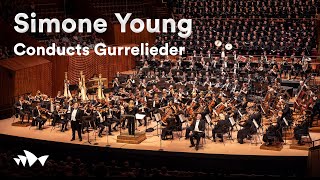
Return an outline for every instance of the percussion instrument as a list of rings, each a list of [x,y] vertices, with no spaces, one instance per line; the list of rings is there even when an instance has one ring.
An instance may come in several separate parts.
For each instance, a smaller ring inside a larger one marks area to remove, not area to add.
[[[232,44],[228,43],[225,45],[225,49],[227,50],[231,50],[233,48]]]
[[[215,46],[219,47],[223,44],[222,43],[220,40],[216,40],[215,42]]]

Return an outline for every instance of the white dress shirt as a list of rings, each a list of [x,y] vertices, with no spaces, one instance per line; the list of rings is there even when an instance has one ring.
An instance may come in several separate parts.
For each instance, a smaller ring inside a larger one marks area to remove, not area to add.
[[[103,121],[103,119],[100,112],[98,111],[97,111],[100,122],[101,124]]]
[[[74,109],[72,112],[71,117],[71,121],[76,121],[76,117],[77,111],[79,109]]]
[[[195,126],[194,131],[199,132],[200,130],[199,131],[199,126],[200,120],[196,120],[196,122]]]

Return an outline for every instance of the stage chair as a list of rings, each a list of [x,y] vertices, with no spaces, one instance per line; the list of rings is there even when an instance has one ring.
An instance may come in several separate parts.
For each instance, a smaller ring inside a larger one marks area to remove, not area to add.
[[[205,136],[206,138],[205,131],[200,138],[199,148],[204,148],[204,145],[206,144],[206,140]]]
[[[172,134],[174,137],[174,133],[178,133],[177,134],[179,138],[179,141],[181,139],[182,135],[182,126],[175,126],[173,130],[172,129]]]

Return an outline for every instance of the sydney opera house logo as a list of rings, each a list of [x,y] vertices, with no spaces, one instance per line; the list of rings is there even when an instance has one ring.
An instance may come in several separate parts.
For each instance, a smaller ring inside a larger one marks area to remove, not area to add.
[[[18,155],[18,158],[13,158],[17,165],[21,164],[19,163],[21,162],[24,167],[26,166],[26,162],[28,162],[30,168],[33,165],[38,159],[39,161],[43,167],[45,163],[49,156],[50,155],[45,155],[38,158],[32,153],[26,150],[24,150],[25,156],[21,155]]]

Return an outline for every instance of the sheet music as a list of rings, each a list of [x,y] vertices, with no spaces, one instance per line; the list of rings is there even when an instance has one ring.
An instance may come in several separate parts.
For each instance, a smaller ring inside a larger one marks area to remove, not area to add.
[[[154,114],[156,121],[160,121],[161,120],[161,116],[158,112],[157,114]]]
[[[232,117],[230,117],[229,120],[232,126],[235,124],[234,118]]]
[[[142,120],[142,118],[143,120],[146,115],[142,114],[136,114],[136,119]]]
[[[206,120],[209,125],[211,121],[211,119],[208,113],[205,117]]]
[[[285,117],[283,117],[284,123],[285,121],[286,126],[289,126],[287,121]]]
[[[181,114],[178,116],[181,122],[184,122],[184,116]]]

